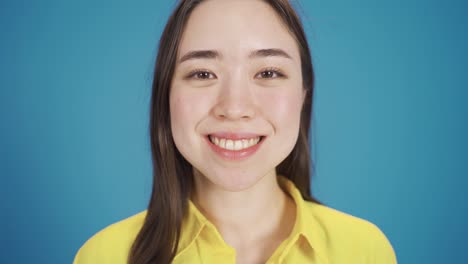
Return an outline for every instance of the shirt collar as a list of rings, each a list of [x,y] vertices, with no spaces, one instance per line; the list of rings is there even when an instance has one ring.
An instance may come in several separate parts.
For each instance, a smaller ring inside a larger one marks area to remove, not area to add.
[[[293,199],[296,205],[296,218],[294,227],[288,239],[298,236],[303,236],[319,261],[319,263],[328,263],[328,259],[325,253],[326,247],[325,240],[326,242],[326,234],[321,227],[322,225],[314,215],[313,212],[314,207],[319,205],[315,203],[304,200],[300,191],[291,180],[283,176],[279,176],[278,181],[280,185]]]
[[[321,255],[325,250],[326,233],[320,228],[321,224],[314,216],[312,211],[314,206],[318,206],[314,203],[305,201],[297,188],[292,181],[283,176],[278,176],[278,182],[282,189],[289,194],[296,204],[296,220],[292,231],[287,240],[295,240],[290,243],[295,243],[300,236],[304,237],[310,247],[314,252],[320,263],[328,263],[327,255]],[[210,235],[211,239],[215,240],[217,245],[223,245],[228,248],[215,226],[201,213],[191,200],[188,201],[188,212],[184,218],[182,224],[181,235],[177,252],[177,256],[187,249],[205,229]]]
[[[222,250],[228,250],[232,249],[225,243],[221,235],[216,228],[199,210],[189,198],[188,205],[188,212],[184,218],[182,223],[181,234],[178,249],[176,255],[180,254],[188,248],[199,237],[202,232],[205,232],[203,236],[203,240],[209,240],[207,244],[214,245],[223,246]],[[214,247],[213,250],[217,250]]]

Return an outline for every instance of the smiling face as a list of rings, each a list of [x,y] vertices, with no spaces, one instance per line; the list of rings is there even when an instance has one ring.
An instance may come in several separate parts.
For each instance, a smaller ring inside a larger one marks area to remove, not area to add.
[[[288,156],[297,141],[300,123],[300,115],[305,94],[302,84],[301,60],[296,42],[274,10],[267,4],[262,1],[242,0],[235,1],[225,0],[213,0],[204,2],[196,7],[188,20],[180,43],[175,70],[171,85],[170,96],[170,113],[172,133],[176,147],[184,157],[194,168],[195,176],[224,190],[237,191],[248,189],[264,177],[272,177],[276,176],[275,167]]]

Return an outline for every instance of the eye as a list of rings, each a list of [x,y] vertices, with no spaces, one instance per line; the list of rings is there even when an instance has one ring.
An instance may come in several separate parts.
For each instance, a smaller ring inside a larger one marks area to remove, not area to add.
[[[280,78],[284,78],[287,77],[283,74],[282,74],[280,70],[275,68],[268,68],[257,74],[256,77],[263,79],[271,79]]]
[[[186,79],[193,79],[204,80],[213,79],[217,77],[212,73],[206,70],[197,69],[192,71],[187,75]]]

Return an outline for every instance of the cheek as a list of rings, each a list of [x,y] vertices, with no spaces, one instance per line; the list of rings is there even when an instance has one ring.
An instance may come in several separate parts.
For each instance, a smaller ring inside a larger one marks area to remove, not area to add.
[[[189,93],[178,90],[175,90],[170,96],[170,112],[171,124],[172,130],[174,135],[188,135],[188,132],[192,133],[196,128],[196,124],[198,124],[202,118],[206,115],[207,109],[207,103],[205,102],[203,97],[197,96],[192,93]]]
[[[173,139],[177,149],[180,151],[185,158],[187,153],[188,153],[187,146],[190,146],[190,134],[186,132],[193,131],[189,130],[191,122],[190,118],[194,116],[189,115],[190,109],[194,107],[188,102],[183,94],[177,93],[171,93],[170,98],[170,114],[172,134]]]
[[[275,130],[284,129],[291,129],[295,130],[299,127],[300,117],[301,112],[302,108],[302,95],[299,93],[291,93],[290,90],[285,92],[277,93],[273,93],[269,95],[262,97],[262,104],[261,102],[263,112],[271,121],[275,126]]]
[[[184,117],[187,117],[184,113],[188,112],[190,106],[186,104],[184,104],[184,100],[182,96],[175,94],[176,95],[171,95],[170,100],[170,115],[173,131],[177,130],[179,126],[185,123]]]

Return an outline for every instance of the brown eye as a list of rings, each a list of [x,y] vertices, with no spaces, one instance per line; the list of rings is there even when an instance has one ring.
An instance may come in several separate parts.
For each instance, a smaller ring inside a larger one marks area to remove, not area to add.
[[[261,73],[262,78],[271,78],[275,77],[275,74],[277,74],[273,71],[265,71]]]
[[[209,74],[211,73],[205,72],[200,72],[196,74],[196,77],[200,79],[209,79],[211,75]]]
[[[270,79],[281,78],[285,78],[285,75],[280,72],[279,70],[275,69],[266,69],[258,74],[257,76],[262,79]]]
[[[192,79],[205,80],[217,78],[213,74],[208,71],[204,70],[194,70],[196,71],[192,71],[187,77],[187,79]]]

